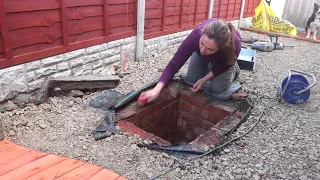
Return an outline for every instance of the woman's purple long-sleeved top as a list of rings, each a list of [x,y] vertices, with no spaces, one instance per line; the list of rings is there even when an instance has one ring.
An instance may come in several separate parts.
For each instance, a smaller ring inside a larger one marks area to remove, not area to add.
[[[215,53],[211,55],[205,56],[201,55],[200,52],[199,41],[202,34],[202,30],[207,23],[217,20],[216,18],[210,18],[199,25],[193,30],[183,42],[178,49],[174,56],[168,64],[164,70],[159,80],[159,81],[164,83],[166,85],[172,80],[174,76],[185,63],[189,58],[193,52],[197,52],[203,59],[214,64],[211,70],[215,77],[219,75],[224,72],[232,66],[226,63],[226,56],[220,49]],[[234,35],[235,44],[235,52],[237,57],[239,56],[241,49],[241,41],[239,32],[236,31]]]

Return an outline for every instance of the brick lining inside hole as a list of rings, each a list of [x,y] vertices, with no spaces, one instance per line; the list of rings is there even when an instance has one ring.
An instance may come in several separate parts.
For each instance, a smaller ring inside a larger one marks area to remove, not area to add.
[[[174,84],[166,88],[162,91],[158,100],[154,103],[142,108],[137,108],[137,103],[135,102],[126,108],[134,108],[137,113],[129,118],[122,118],[128,123],[132,123],[133,125],[129,127],[120,121],[118,124],[122,129],[132,134],[137,134],[143,138],[147,138],[148,135],[154,138],[152,139],[148,138],[160,144],[173,144],[181,142],[188,143],[192,142],[198,137],[206,132],[215,126],[220,126],[222,120],[229,116],[234,109],[221,106],[213,103],[209,104],[205,104],[208,98],[200,93],[190,93],[188,89],[178,84]],[[130,109],[126,109],[126,111],[130,111]]]

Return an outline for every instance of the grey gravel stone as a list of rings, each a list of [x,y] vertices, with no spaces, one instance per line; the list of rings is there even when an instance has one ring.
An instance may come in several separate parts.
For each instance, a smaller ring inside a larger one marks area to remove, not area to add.
[[[42,123],[38,126],[42,129],[44,129],[48,126],[46,124]]]
[[[10,136],[14,136],[15,135],[15,131],[11,130],[10,129],[9,134]]]
[[[50,141],[54,141],[58,138],[55,136],[50,136],[49,139]]]
[[[260,180],[260,176],[256,175],[254,175],[253,178],[255,180]]]
[[[16,105],[11,101],[6,101],[8,102],[4,102],[0,103],[0,112],[11,111],[12,111],[18,108],[17,105]]]
[[[228,153],[232,150],[229,149],[224,149],[224,152]]]
[[[82,91],[78,90],[71,90],[68,94],[69,96],[76,97],[80,97],[84,96],[84,93]]]

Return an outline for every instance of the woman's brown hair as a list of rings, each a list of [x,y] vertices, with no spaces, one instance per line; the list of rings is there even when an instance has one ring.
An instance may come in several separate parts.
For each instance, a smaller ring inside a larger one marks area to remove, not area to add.
[[[235,52],[235,48],[234,44],[235,40],[234,41],[235,27],[230,23],[226,23],[220,20],[216,20],[206,25],[204,29],[203,34],[207,35],[209,39],[214,39],[218,46],[223,52],[227,57],[227,64],[232,65],[234,64],[237,58]]]

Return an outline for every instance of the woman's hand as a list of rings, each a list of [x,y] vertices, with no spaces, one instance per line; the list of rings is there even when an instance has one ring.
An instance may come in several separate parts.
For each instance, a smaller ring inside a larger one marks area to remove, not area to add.
[[[214,77],[213,73],[212,72],[211,70],[207,75],[197,81],[194,85],[194,86],[189,88],[192,92],[196,92],[200,90],[207,80],[208,80]]]
[[[160,92],[156,89],[154,88],[152,89],[151,89],[142,93],[141,92],[141,96],[146,99],[147,99],[147,103],[155,101],[155,99],[159,96]]]
[[[205,83],[207,81],[203,78],[199,79],[193,86],[193,87],[188,88],[192,91],[190,92],[196,92],[200,90]]]
[[[156,99],[159,95],[161,91],[165,84],[162,82],[158,82],[156,86],[154,88],[144,92],[142,92],[140,96],[141,96],[146,99],[147,99],[147,103],[149,103],[155,101]]]

